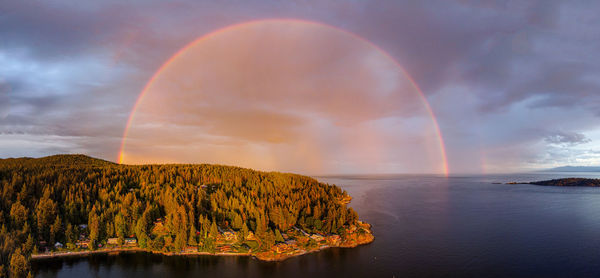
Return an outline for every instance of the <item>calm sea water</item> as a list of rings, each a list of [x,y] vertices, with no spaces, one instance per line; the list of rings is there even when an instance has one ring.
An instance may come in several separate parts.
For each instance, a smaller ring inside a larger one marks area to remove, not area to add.
[[[351,249],[331,249],[274,263],[264,262],[245,257],[166,257],[144,253],[109,255],[40,261],[32,263],[37,277],[144,277],[409,277],[600,277],[600,188],[571,188],[497,184],[492,182],[529,181],[574,176],[600,177],[590,173],[551,173],[515,175],[450,177],[420,176],[367,176],[318,178],[319,180],[340,185],[354,197],[351,204],[358,212],[361,219],[372,224],[376,240],[371,244]]]

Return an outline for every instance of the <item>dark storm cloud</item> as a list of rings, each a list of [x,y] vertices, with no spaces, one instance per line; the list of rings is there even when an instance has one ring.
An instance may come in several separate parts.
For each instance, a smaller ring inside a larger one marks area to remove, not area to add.
[[[557,132],[557,133],[550,135],[549,135],[544,139],[548,142],[552,144],[558,144],[575,145],[580,144],[587,143],[591,142],[591,139],[587,138],[584,134],[578,133],[573,133]]]
[[[408,4],[392,5],[388,2],[375,2],[370,3],[363,16],[365,23],[357,29],[371,40],[381,45],[401,62],[415,78],[422,87],[426,93],[433,93],[443,85],[454,73],[457,67],[469,62],[475,55],[479,54],[481,45],[485,43],[488,39],[498,34],[509,32],[519,27],[519,21],[513,16],[502,17],[488,11],[478,12],[478,8],[469,7],[447,1],[435,2],[412,2]]]
[[[585,136],[579,145],[591,145],[600,112],[600,56],[596,53],[600,46],[600,4],[593,1],[245,1],[102,1],[95,2],[47,1],[0,1],[0,140],[8,140],[6,134],[29,134],[41,136],[58,136],[38,154],[48,154],[58,150],[67,151],[75,146],[106,158],[113,158],[130,110],[137,96],[154,71],[176,51],[199,36],[228,25],[255,19],[289,17],[323,22],[352,32],[372,42],[394,57],[414,78],[430,100],[449,143],[449,153],[479,156],[470,147],[477,142],[490,153],[499,153],[511,141],[511,159],[498,154],[498,161],[519,161],[519,152],[532,153],[521,159],[548,162],[542,147],[530,148],[536,144],[555,144],[555,140],[577,140],[568,136],[551,139],[546,129]],[[551,158],[573,155],[580,152],[555,152]],[[455,169],[470,168],[455,161]],[[0,156],[12,155],[16,152],[1,151]],[[20,149],[27,154],[27,145]],[[39,138],[30,142],[45,142]]]
[[[92,52],[106,43],[108,38],[124,23],[128,20],[123,11],[115,8],[101,8],[97,10],[90,10],[82,9],[80,5],[85,6],[84,3],[73,3],[54,1],[3,1],[0,9],[2,13],[0,17],[0,35],[3,39],[0,43],[1,49],[21,49],[37,59],[64,59],[70,56]]]
[[[589,6],[580,7],[579,13],[568,13],[563,11],[562,6],[556,3],[543,1],[545,5],[533,5],[524,12],[522,24],[509,33],[490,35],[488,42],[482,46],[482,55],[470,55],[471,58],[466,61],[462,78],[482,99],[482,112],[508,108],[513,104],[528,99],[536,99],[531,108],[538,108],[547,106],[568,107],[579,105],[589,109],[598,109],[592,105],[584,105],[599,101],[600,84],[595,77],[600,71],[598,56],[594,54],[593,45],[598,45],[598,40],[578,33],[579,28],[584,29],[586,23],[574,19],[573,16],[581,16]],[[600,21],[590,22],[598,27]]]
[[[586,14],[595,4],[569,6],[557,1],[519,1],[510,3],[489,1],[438,2],[434,1],[393,4],[389,2],[373,1],[365,5],[361,14],[351,28],[380,45],[400,61],[414,77],[428,95],[434,94],[448,84],[463,84],[481,99],[480,109],[482,113],[491,112],[509,107],[513,104],[531,98],[539,97],[543,99],[537,105],[567,106],[577,104],[584,97],[597,99],[600,91],[598,80],[586,80],[587,75],[596,75],[600,72],[599,61],[594,49],[598,47],[600,32],[588,27],[600,25],[600,21]]]

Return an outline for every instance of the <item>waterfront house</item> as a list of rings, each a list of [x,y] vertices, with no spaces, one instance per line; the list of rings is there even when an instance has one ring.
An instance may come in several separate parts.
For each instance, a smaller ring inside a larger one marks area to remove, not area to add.
[[[219,252],[224,253],[233,251],[232,250],[232,249],[231,245],[219,245],[221,246],[217,246],[216,250]]]
[[[128,245],[136,245],[137,243],[137,239],[132,237],[128,238],[125,238],[125,244]]]
[[[324,237],[318,234],[313,234],[309,237],[312,239],[318,242],[319,242],[325,239],[324,238]]]
[[[331,235],[327,237],[327,241],[329,245],[334,246],[336,246],[340,244],[341,242],[341,237],[338,235]]]
[[[189,245],[184,248],[183,252],[187,253],[191,253],[198,252],[198,248],[195,246],[194,246]]]
[[[249,241],[255,241],[256,239],[256,238],[253,232],[251,231],[250,230],[247,236],[246,235],[246,240]]]
[[[75,245],[76,245],[77,248],[82,248],[80,249],[89,248],[89,245],[90,241],[88,240],[81,240],[77,241]]]
[[[286,253],[294,250],[292,248],[290,245],[283,243],[279,243],[273,246],[273,250],[278,253]]]
[[[223,234],[224,237],[226,241],[235,241],[236,239],[235,233],[232,231],[225,231]]]

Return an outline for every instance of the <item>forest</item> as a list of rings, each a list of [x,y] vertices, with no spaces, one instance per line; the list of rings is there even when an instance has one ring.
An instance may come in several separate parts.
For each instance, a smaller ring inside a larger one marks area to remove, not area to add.
[[[600,179],[580,178],[563,178],[561,179],[556,179],[541,181],[530,182],[530,184],[548,186],[563,186],[586,187],[600,187]]]
[[[237,167],[202,164],[138,165],[121,165],[83,155],[56,155],[42,158],[0,159],[0,224],[0,277],[31,277],[29,262],[31,254],[52,250],[58,243],[72,249],[83,237],[87,240],[91,249],[106,245],[110,238],[116,238],[120,245],[128,238],[136,238],[138,247],[150,250],[180,252],[191,245],[209,251],[214,250],[215,235],[223,231],[235,231],[242,241],[250,233],[255,235],[257,246],[251,247],[260,250],[267,250],[282,239],[282,232],[295,229],[326,235],[343,235],[347,227],[358,223],[358,214],[346,205],[349,195],[338,186],[321,183],[312,178],[294,174],[258,171]],[[163,228],[157,233],[157,223]]]

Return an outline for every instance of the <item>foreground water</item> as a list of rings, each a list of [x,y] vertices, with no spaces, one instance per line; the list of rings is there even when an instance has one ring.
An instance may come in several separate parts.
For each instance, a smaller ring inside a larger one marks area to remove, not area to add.
[[[537,174],[490,176],[441,177],[431,176],[363,176],[318,178],[322,181],[339,185],[355,197],[351,204],[358,212],[362,220],[372,224],[376,240],[371,244],[351,249],[331,249],[274,263],[258,261],[247,257],[167,257],[145,253],[135,253],[115,255],[96,255],[85,258],[69,258],[38,261],[31,264],[37,277],[145,277],[356,277],[600,277],[600,188],[572,188],[497,184],[493,182],[529,181],[572,176],[600,177],[589,173],[547,173]]]

